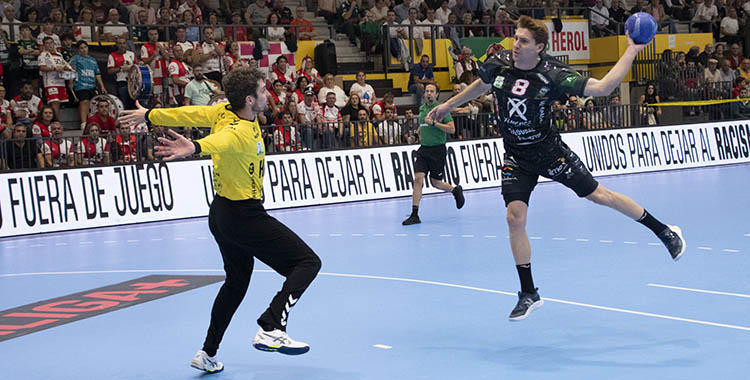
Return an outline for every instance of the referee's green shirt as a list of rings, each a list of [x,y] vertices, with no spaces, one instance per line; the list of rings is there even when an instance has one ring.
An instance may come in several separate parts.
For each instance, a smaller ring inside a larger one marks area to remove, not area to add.
[[[431,110],[440,104],[439,101],[431,104],[422,104],[419,109],[420,140],[422,146],[437,146],[446,144],[447,133],[433,125],[430,125],[425,122],[425,118]],[[454,120],[449,113],[442,119],[441,123],[448,123]]]

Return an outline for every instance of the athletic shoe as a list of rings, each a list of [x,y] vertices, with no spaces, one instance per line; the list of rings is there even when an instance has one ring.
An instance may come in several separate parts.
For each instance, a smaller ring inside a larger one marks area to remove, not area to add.
[[[406,225],[419,224],[421,223],[421,221],[418,215],[414,214],[413,214],[408,218],[402,222],[402,225]]]
[[[667,226],[669,227],[657,235],[666,247],[674,261],[679,260],[686,248],[686,243],[682,235],[681,229],[676,226]]]
[[[217,361],[215,357],[211,357],[204,350],[199,350],[191,361],[190,366],[199,370],[204,371],[210,373],[215,373],[223,371],[224,367],[222,363]]]
[[[455,199],[457,209],[461,209],[464,205],[465,204],[465,200],[462,187],[460,185],[453,187],[455,188],[451,191]]]
[[[294,341],[284,331],[277,329],[270,331],[265,331],[260,327],[253,341],[253,346],[257,349],[262,351],[277,352],[288,355],[299,355],[308,352],[310,348],[306,343]]]
[[[528,293],[518,292],[519,299],[517,304],[510,314],[509,319],[512,321],[519,321],[525,319],[533,310],[542,306],[543,305],[543,301],[536,290],[535,288],[535,293]]]

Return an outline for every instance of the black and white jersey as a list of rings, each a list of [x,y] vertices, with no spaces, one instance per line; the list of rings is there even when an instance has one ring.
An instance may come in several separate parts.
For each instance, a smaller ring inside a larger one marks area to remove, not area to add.
[[[588,81],[573,69],[544,53],[540,54],[540,59],[536,67],[530,70],[520,70],[513,66],[512,52],[504,49],[486,60],[480,67],[479,76],[484,83],[491,84],[495,100],[495,107],[504,143],[510,146],[518,146],[536,144],[546,139],[549,135],[557,133],[551,122],[551,105],[554,100],[559,100],[564,94],[581,96]]]

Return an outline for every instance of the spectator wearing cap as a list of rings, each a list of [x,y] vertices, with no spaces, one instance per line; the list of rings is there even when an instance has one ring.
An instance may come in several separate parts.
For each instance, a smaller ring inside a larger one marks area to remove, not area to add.
[[[303,135],[304,145],[307,147],[320,147],[318,136],[322,135],[321,124],[323,120],[321,108],[319,104],[313,100],[316,98],[314,92],[310,87],[304,91],[304,101],[297,104],[298,120],[303,129]],[[310,134],[314,134],[316,140],[312,141]]]
[[[249,41],[248,36],[247,29],[241,24],[243,23],[242,18],[241,12],[237,10],[233,10],[231,16],[231,24],[234,26],[229,26],[225,27],[224,33],[228,40],[237,41]]]
[[[704,70],[703,76],[706,83],[713,83],[721,81],[721,74],[717,67],[718,67],[718,60],[715,58],[709,58],[708,61],[708,66]]]

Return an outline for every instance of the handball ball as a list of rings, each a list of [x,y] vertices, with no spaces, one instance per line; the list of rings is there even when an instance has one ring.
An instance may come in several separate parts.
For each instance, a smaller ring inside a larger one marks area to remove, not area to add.
[[[653,39],[657,31],[657,24],[655,19],[650,14],[643,12],[639,12],[630,16],[625,23],[625,27],[628,32],[630,38],[637,44],[647,44]]]

